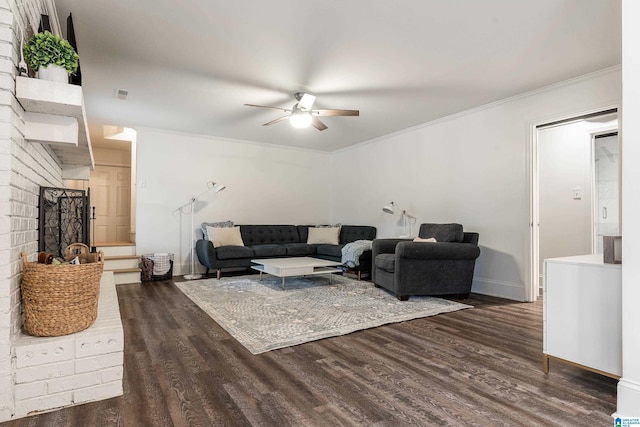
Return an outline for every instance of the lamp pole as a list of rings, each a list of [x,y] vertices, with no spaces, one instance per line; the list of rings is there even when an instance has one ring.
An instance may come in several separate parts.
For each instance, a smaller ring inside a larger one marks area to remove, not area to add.
[[[195,236],[193,235],[194,231],[194,205],[197,197],[192,197],[189,203],[190,205],[190,210],[191,224],[190,228],[192,235],[191,258],[190,267],[190,274],[184,275],[184,279],[189,280],[196,280],[202,278],[202,274],[196,274],[195,271],[194,253],[195,251]]]
[[[184,214],[183,210],[188,204],[190,207],[190,228],[192,236],[190,271],[190,274],[184,275],[184,279],[189,280],[196,280],[202,278],[202,274],[195,274],[195,249],[196,239],[194,231],[194,206],[196,201],[205,194],[212,190],[217,194],[226,188],[224,185],[218,184],[210,180],[207,184],[207,189],[198,195],[193,197],[186,203],[175,210],[180,210],[180,214]]]

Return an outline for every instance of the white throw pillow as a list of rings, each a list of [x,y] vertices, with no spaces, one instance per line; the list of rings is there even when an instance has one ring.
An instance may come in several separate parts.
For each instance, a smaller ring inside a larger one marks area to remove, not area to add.
[[[239,226],[234,227],[208,227],[208,231],[209,240],[213,242],[214,248],[222,246],[245,246],[241,236]]]
[[[208,228],[211,227],[217,227],[215,228],[224,227],[233,227],[234,225],[233,221],[229,220],[225,221],[213,222],[204,222],[201,224],[201,228],[204,240],[209,240],[208,232]]]
[[[309,227],[308,232],[308,237],[307,244],[339,244],[339,239],[340,227]]]
[[[438,241],[434,238],[433,237],[424,239],[425,238],[415,237],[413,241],[416,242],[436,242]]]

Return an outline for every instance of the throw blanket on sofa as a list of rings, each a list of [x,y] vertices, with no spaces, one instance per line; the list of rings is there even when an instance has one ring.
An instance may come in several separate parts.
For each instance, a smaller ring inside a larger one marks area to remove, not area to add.
[[[372,249],[372,240],[356,240],[356,241],[348,243],[342,248],[342,264],[350,268],[353,268],[359,266],[359,259],[362,254],[366,251]]]

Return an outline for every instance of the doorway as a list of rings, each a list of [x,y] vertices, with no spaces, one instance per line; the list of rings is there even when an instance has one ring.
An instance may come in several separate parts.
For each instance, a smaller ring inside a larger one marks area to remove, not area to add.
[[[106,243],[130,243],[130,206],[131,172],[130,167],[96,165],[95,170],[90,174],[89,187],[92,191],[92,202],[95,209],[95,217],[92,229],[93,241],[98,245]]]
[[[613,108],[533,126],[531,150],[531,265],[531,284],[528,295],[529,301],[535,301],[541,292],[544,259],[597,253],[599,247],[597,242],[602,240],[602,233],[609,233],[619,222],[619,147],[617,135],[617,109]],[[604,212],[607,221],[601,221]],[[613,174],[615,182],[610,181]],[[616,198],[611,193],[618,193]]]
[[[594,212],[593,232],[595,253],[603,253],[603,236],[615,236],[620,235],[620,183],[621,169],[620,146],[617,131],[594,134],[592,141],[593,152],[594,190],[594,198],[593,202]]]

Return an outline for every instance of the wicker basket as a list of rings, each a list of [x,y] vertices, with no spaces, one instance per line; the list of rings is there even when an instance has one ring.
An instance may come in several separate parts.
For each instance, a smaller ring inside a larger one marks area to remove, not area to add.
[[[22,296],[25,318],[25,329],[28,334],[36,336],[58,336],[70,334],[86,329],[94,323],[97,317],[98,301],[104,256],[101,250],[98,254],[98,262],[75,265],[58,265],[40,264],[36,262],[27,262],[27,257],[25,253],[21,253],[23,261]]]

